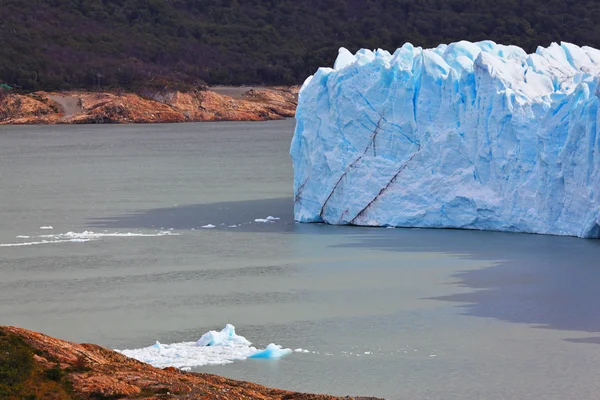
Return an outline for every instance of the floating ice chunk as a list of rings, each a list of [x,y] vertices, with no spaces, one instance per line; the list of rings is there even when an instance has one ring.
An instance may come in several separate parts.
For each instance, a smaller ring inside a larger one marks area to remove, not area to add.
[[[263,350],[257,352],[248,358],[255,359],[275,359],[280,358],[291,353],[293,351],[290,349],[285,349],[278,345],[271,343]]]
[[[263,219],[255,219],[255,222],[266,223],[270,222],[274,222],[280,220],[280,218],[278,217],[269,216]]]
[[[167,345],[157,342],[153,345],[145,348],[128,350],[115,350],[127,356],[152,365],[159,368],[170,366],[186,370],[192,367],[207,365],[227,364],[237,360],[242,360],[248,358],[278,358],[290,353],[291,349],[283,349],[275,344],[271,344],[262,350],[252,347],[250,342],[242,336],[236,334],[234,326],[229,324],[220,332],[214,331],[207,332],[196,342],[186,342]]]
[[[50,230],[55,229],[51,226],[42,226],[38,229],[45,230]]]
[[[164,346],[158,341],[156,341],[155,345],[153,347],[157,349],[160,353],[164,352],[166,350]]]
[[[158,368],[173,367],[179,368],[186,367],[195,367],[207,365],[218,365],[231,363],[236,360],[242,360],[247,358],[258,351],[256,348],[244,345],[228,346],[199,346],[194,342],[184,342],[157,346],[156,344],[145,348],[126,350],[116,350],[127,356],[152,365]]]
[[[294,352],[301,353],[310,353],[310,351],[305,349],[299,348],[298,348],[294,350]]]
[[[199,346],[224,346],[247,345],[252,344],[245,337],[237,335],[235,332],[235,328],[232,324],[227,324],[224,329],[219,332],[213,330],[206,333],[195,343]]]
[[[203,226],[201,227],[205,229],[210,229],[215,228],[215,225],[211,224],[208,224]]]

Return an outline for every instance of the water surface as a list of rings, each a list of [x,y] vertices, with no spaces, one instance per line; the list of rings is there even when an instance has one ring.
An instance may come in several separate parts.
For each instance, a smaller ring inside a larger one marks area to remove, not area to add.
[[[203,332],[231,323],[258,347],[274,342],[288,347],[310,349],[310,354],[294,354],[278,361],[253,360],[196,369],[288,389],[341,395],[358,394],[403,399],[540,399],[595,399],[600,388],[595,371],[600,368],[600,290],[600,241],[557,237],[453,230],[375,229],[293,224],[291,163],[287,153],[293,129],[293,119],[281,122],[156,125],[0,127],[0,316],[0,324],[16,325],[79,342],[92,342],[113,348],[140,348],[159,340],[164,343],[196,340]],[[271,215],[281,219],[270,225],[253,221]],[[95,238],[86,242],[72,242],[72,238]]]

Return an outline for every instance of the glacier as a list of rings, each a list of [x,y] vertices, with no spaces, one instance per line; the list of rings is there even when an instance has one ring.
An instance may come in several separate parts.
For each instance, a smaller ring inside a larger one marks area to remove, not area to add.
[[[463,41],[424,50],[407,43],[393,53],[380,49],[374,51],[363,49],[353,54],[342,47],[333,68],[321,68],[306,80],[300,91],[295,130],[290,149],[294,171],[294,215],[296,221],[366,226],[454,228],[564,235],[591,238],[600,238],[600,50],[563,43],[539,48],[531,55],[519,47],[502,45],[489,41],[474,43]]]

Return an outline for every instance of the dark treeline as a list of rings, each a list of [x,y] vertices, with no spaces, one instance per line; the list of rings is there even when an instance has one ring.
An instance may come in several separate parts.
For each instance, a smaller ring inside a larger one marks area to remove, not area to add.
[[[416,45],[428,47],[463,39],[475,41],[489,39],[506,44],[515,44],[533,52],[538,45],[547,45],[554,41],[566,41],[581,45],[600,47],[600,1],[593,0],[261,0],[0,0],[0,83],[18,86],[24,90],[119,87],[133,89],[140,86],[174,84],[184,85],[213,84],[299,84],[319,66],[332,64],[341,45],[354,51],[361,47],[393,50],[408,41]]]

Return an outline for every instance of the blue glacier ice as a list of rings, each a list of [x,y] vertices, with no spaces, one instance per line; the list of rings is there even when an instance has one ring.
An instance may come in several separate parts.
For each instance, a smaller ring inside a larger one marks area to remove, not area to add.
[[[285,349],[278,345],[271,343],[263,350],[259,351],[248,357],[248,358],[253,359],[277,359],[289,354],[292,353],[292,349]]]
[[[294,167],[295,217],[296,221],[378,226],[456,228],[567,235],[589,238],[600,238],[600,50],[566,43],[540,47],[532,55],[518,47],[499,45],[490,41],[475,43],[462,41],[425,50],[407,43],[392,54],[384,50],[359,50],[355,55],[342,48],[333,68],[321,68],[305,82],[300,92],[296,128],[290,151]]]

